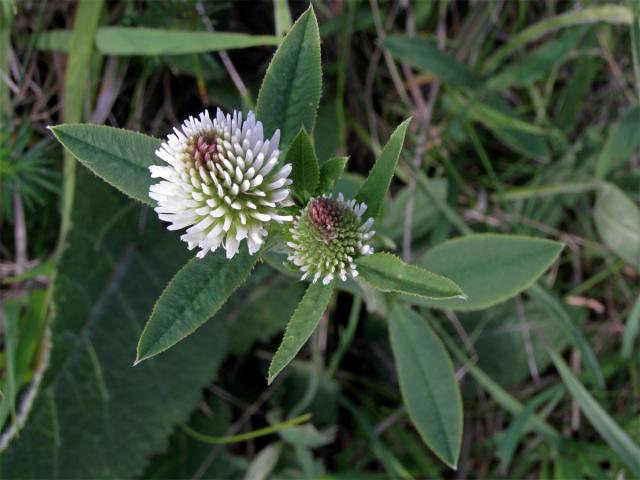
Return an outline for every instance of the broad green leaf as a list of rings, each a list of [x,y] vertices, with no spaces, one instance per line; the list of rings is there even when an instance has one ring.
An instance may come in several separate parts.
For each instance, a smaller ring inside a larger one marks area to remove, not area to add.
[[[416,266],[407,264],[398,257],[388,253],[374,253],[376,254],[361,257],[356,260],[358,271],[366,281],[379,290],[387,292],[397,292],[432,299],[439,299],[465,296],[458,285],[449,279]]]
[[[286,163],[292,164],[292,170],[291,177],[293,181],[292,187],[295,193],[305,202],[314,194],[319,182],[320,171],[318,162],[311,139],[303,127],[290,145],[286,155]]]
[[[395,305],[392,309],[388,322],[392,349],[395,360],[402,396],[411,420],[424,441],[435,454],[448,465],[455,469],[458,461],[462,438],[463,420],[462,400],[451,360],[443,344],[427,323],[414,312],[402,305]]]
[[[632,155],[640,151],[640,107],[634,106],[627,111],[618,122],[611,127],[607,140],[599,156],[596,168],[596,176],[603,179],[610,171],[618,166],[627,162]]]
[[[488,75],[501,65],[508,56],[528,43],[542,36],[562,28],[571,27],[571,26],[604,22],[615,24],[631,24],[633,20],[633,12],[627,7],[620,5],[604,5],[585,8],[581,10],[569,11],[560,15],[545,18],[522,31],[516,35],[511,37],[508,42],[497,50],[493,55],[483,66],[484,73]]]
[[[64,124],[50,128],[58,140],[63,145],[84,165],[101,178],[128,196],[148,205],[155,204],[148,196],[149,188],[154,181],[151,177],[148,167],[162,162],[154,153],[161,144],[160,140],[135,132],[111,127],[85,124]]]
[[[320,58],[320,40],[317,21],[313,8],[309,7],[305,13],[299,17],[285,37],[276,52],[265,75],[258,97],[257,106],[257,117],[263,124],[265,137],[269,137],[279,128],[281,135],[280,146],[286,148],[302,126],[309,132],[313,131],[321,91],[322,77]]]
[[[629,469],[634,477],[640,477],[640,448],[595,400],[574,375],[563,359],[554,352],[551,352],[552,359],[565,385],[580,408],[591,424]]]
[[[190,255],[182,243],[150,215],[142,223],[139,205],[128,200],[86,171],[81,169],[78,179],[72,232],[58,271],[54,297],[56,318],[51,322],[51,361],[25,427],[0,457],[0,478],[136,478],[141,475],[151,455],[166,448],[168,436],[178,423],[183,422],[201,398],[202,388],[212,380],[226,350],[227,330],[223,322],[211,322],[196,336],[191,337],[169,353],[135,368],[131,368],[131,360],[143,322],[164,285]]]
[[[201,258],[194,257],[175,275],[166,287],[156,304],[138,342],[136,364],[168,349],[192,333],[215,315],[233,292],[245,281],[258,260],[258,255],[250,255],[245,244],[232,259],[227,259],[222,248]]]
[[[310,285],[288,323],[282,341],[270,363],[267,383],[271,384],[275,378],[289,363],[298,353],[315,330],[331,298],[333,291],[333,283],[327,286],[320,283],[315,283]]]
[[[424,72],[437,76],[445,83],[469,89],[480,88],[480,82],[470,70],[449,54],[439,49],[435,44],[421,37],[393,36],[385,39],[382,45],[391,52],[394,57],[415,67]]]
[[[329,159],[322,164],[320,168],[319,181],[315,194],[318,195],[329,192],[333,189],[336,183],[342,174],[348,161],[348,157],[336,157]]]
[[[407,129],[412,118],[408,118],[396,128],[371,170],[365,182],[357,193],[356,198],[358,202],[364,202],[368,208],[364,215],[367,217],[377,217],[393,177],[400,153],[402,149]]]
[[[475,234],[447,241],[432,249],[417,262],[420,266],[451,279],[458,284],[469,300],[452,299],[448,300],[420,300],[414,302],[423,305],[460,310],[473,310],[482,309],[513,297],[533,284],[556,259],[564,245],[553,241],[522,236],[489,234]]]
[[[624,192],[611,183],[605,183],[599,188],[596,198],[595,206],[593,212],[596,227],[600,236],[608,247],[618,256],[638,271],[640,271],[640,209]]]
[[[254,36],[240,33],[224,32],[213,32],[185,30],[186,31],[152,28],[112,26],[100,28],[96,35],[96,45],[99,51],[106,55],[124,55],[128,56],[139,55],[170,55],[218,51],[260,46],[277,46],[280,40],[278,36]]]

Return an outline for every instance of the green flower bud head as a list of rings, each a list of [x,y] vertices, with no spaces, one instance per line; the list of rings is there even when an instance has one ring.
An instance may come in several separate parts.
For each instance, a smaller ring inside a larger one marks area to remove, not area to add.
[[[348,276],[355,278],[358,274],[354,260],[360,256],[373,254],[373,249],[368,243],[375,232],[370,229],[373,223],[373,217],[362,222],[362,215],[367,207],[364,203],[358,204],[353,200],[346,201],[341,192],[335,200],[329,195],[312,198],[307,205],[294,220],[290,233],[291,239],[287,244],[292,250],[287,258],[303,272],[302,280],[310,276],[314,284],[320,278],[325,285],[337,277],[346,282]]]

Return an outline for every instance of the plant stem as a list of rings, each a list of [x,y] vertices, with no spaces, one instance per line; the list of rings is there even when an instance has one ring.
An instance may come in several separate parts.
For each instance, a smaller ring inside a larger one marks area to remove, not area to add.
[[[86,73],[89,69],[94,39],[103,5],[103,0],[81,0],[78,5],[75,17],[73,30],[70,39],[65,78],[63,105],[63,123],[77,123],[81,121],[83,101],[86,88]],[[55,256],[58,260],[62,253],[68,233],[71,227],[71,216],[74,198],[76,174],[76,160],[69,152],[65,151],[64,156],[61,213],[61,223]]]
[[[272,434],[284,429],[307,422],[311,417],[311,413],[307,413],[295,418],[278,423],[274,425],[249,432],[235,435],[218,437],[219,436],[210,436],[198,432],[185,425],[181,426],[182,430],[190,436],[205,443],[216,444],[224,444],[237,443]]]

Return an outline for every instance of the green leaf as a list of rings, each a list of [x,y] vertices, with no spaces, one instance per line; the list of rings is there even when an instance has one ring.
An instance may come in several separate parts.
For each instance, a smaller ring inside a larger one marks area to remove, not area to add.
[[[276,35],[281,36],[285,34],[291,27],[292,21],[290,9],[288,4],[288,0],[274,0],[274,15]]]
[[[263,123],[265,137],[269,137],[279,128],[281,133],[280,146],[285,149],[302,126],[309,132],[313,131],[321,91],[322,75],[320,57],[320,40],[317,21],[313,8],[309,7],[305,13],[299,17],[285,37],[276,52],[265,75],[258,97],[256,117]]]
[[[258,268],[252,273],[250,281],[257,286],[251,289],[251,294],[245,298],[245,302],[234,318],[230,331],[230,353],[240,356],[246,354],[255,341],[265,342],[285,328],[288,319],[297,306],[305,291],[305,284],[299,281],[297,277],[293,280],[266,268]]]
[[[342,174],[348,161],[348,157],[335,157],[330,159],[329,159],[322,164],[320,168],[319,181],[315,194],[318,195],[329,192],[333,189],[336,183]]]
[[[556,39],[546,42],[537,49],[517,60],[510,63],[496,75],[487,80],[488,89],[503,90],[511,86],[529,86],[540,79],[546,77],[550,71],[562,64],[567,56],[584,36],[586,27],[579,27],[568,30]]]
[[[396,363],[402,396],[411,420],[424,441],[435,454],[448,465],[455,469],[459,457],[462,438],[463,420],[462,400],[451,360],[441,341],[425,321],[414,312],[402,305],[395,305],[392,309],[388,322],[392,349]]]
[[[51,357],[49,366],[25,427],[0,456],[0,478],[135,478],[140,477],[152,454],[166,449],[168,436],[177,424],[185,421],[200,399],[205,385],[211,382],[226,351],[227,330],[223,322],[210,322],[197,336],[193,336],[169,353],[135,368],[130,367],[137,337],[142,329],[142,320],[148,313],[163,286],[190,255],[183,244],[150,215],[141,223],[139,205],[128,200],[86,171],[81,169],[78,179],[72,231],[57,274],[54,297],[55,317],[51,324]]]
[[[175,30],[154,28],[112,26],[98,28],[96,34],[96,48],[105,55],[149,56],[191,54],[263,46],[277,46],[281,39],[276,36],[260,35],[254,36],[240,33]],[[65,52],[69,50],[71,31],[63,29],[55,29],[39,33],[36,42],[36,47],[41,50]]]
[[[329,98],[322,101],[319,107],[313,134],[314,138],[314,144],[318,158],[321,164],[336,154],[339,142],[339,136],[340,123],[335,99]]]
[[[551,351],[551,356],[560,375],[567,388],[591,424],[629,469],[634,477],[640,477],[640,448],[594,399],[574,375],[561,357]]]
[[[320,171],[318,162],[311,139],[303,127],[290,145],[286,155],[286,163],[291,163],[293,168],[291,176],[293,181],[293,190],[305,203],[314,193],[319,183]]]
[[[383,42],[383,47],[389,50],[394,57],[413,66],[426,73],[432,74],[440,78],[444,83],[471,89],[480,87],[480,82],[468,68],[457,61],[454,57],[438,48],[435,44],[421,37],[393,36],[386,38]]]
[[[236,49],[260,46],[277,46],[280,40],[278,36],[254,36],[240,33],[179,30],[133,27],[112,26],[100,28],[96,35],[96,45],[99,51],[106,55],[122,55],[126,56],[141,55],[145,56],[186,54]]]
[[[397,256],[387,253],[374,253],[376,254],[361,257],[356,260],[358,271],[366,281],[379,290],[387,292],[398,292],[433,299],[459,297],[464,295],[459,286],[449,279],[413,265],[406,264]]]
[[[595,206],[593,212],[596,227],[600,236],[608,247],[618,256],[638,271],[640,271],[640,210],[624,192],[611,183],[605,183],[599,188],[596,198]]]
[[[413,220],[411,230],[414,240],[426,234],[434,228],[441,217],[440,209],[422,187],[411,192],[408,186],[396,193],[393,199],[389,204],[385,204],[384,214],[375,225],[375,230],[381,234],[386,235],[395,240],[400,240],[404,233],[404,227],[406,207],[409,199],[413,198],[414,205]],[[448,187],[447,180],[443,178],[430,180],[433,196],[442,203],[446,203]]]
[[[377,217],[393,177],[400,153],[402,149],[406,132],[412,118],[408,118],[398,126],[392,134],[384,149],[372,168],[365,182],[357,193],[356,198],[357,202],[364,202],[368,208],[364,215],[367,217]]]
[[[258,255],[250,255],[245,244],[232,259],[227,259],[222,248],[201,258],[194,257],[173,277],[159,298],[143,331],[138,342],[136,364],[168,349],[192,333],[215,315],[233,292],[245,281],[258,260]]]
[[[16,411],[16,399],[18,395],[20,383],[20,379],[17,374],[17,362],[19,334],[18,329],[18,320],[23,304],[23,300],[19,298],[7,298],[0,307],[0,327],[2,328],[3,336],[4,355],[6,364],[4,366],[4,378],[0,379],[1,392],[0,399],[0,428],[3,427],[6,419],[10,414],[15,421]]]
[[[640,332],[640,295],[634,305],[628,317],[624,330],[622,342],[621,353],[622,357],[626,359],[630,359],[634,348],[634,343]]]
[[[598,158],[598,162],[596,166],[596,177],[603,178],[614,168],[628,161],[630,157],[640,149],[640,136],[638,133],[640,130],[640,107],[634,106],[627,111],[618,122],[611,127],[607,140]]]
[[[451,112],[464,118],[482,123],[488,129],[502,142],[508,147],[514,151],[535,159],[548,157],[549,151],[544,141],[545,130],[524,120],[509,107],[504,100],[495,95],[488,97],[486,101],[480,101],[472,98],[467,99],[461,95],[450,94],[445,97],[445,105]]]
[[[310,285],[290,320],[286,328],[282,341],[269,366],[268,383],[271,384],[275,378],[289,363],[298,353],[315,330],[331,298],[333,291],[333,283],[326,285],[315,283]]]
[[[547,240],[515,235],[475,234],[447,241],[432,249],[418,261],[419,265],[456,282],[468,298],[466,301],[458,299],[442,300],[421,300],[414,302],[423,305],[460,310],[475,310],[482,309],[506,300],[514,296],[532,285],[556,259],[563,248],[563,244]]]
[[[39,32],[35,43],[35,47],[40,50],[59,52],[66,52],[68,51],[71,35],[71,31],[66,29],[54,29],[46,31]]]
[[[61,144],[65,146],[80,162],[101,178],[128,196],[148,205],[155,205],[148,195],[149,187],[153,182],[148,167],[161,162],[153,153],[160,147],[161,141],[157,139],[138,133],[112,127],[84,124],[63,124],[51,128],[51,130]]]

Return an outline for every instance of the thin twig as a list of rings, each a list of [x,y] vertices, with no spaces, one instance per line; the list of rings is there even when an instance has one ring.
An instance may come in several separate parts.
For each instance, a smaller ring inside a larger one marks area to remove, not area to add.
[[[413,81],[413,74],[408,64],[403,66],[410,82],[410,88],[415,99],[420,115],[413,159],[412,163],[416,170],[421,170],[425,150],[426,138],[431,122],[440,87],[440,80],[435,80],[432,84],[427,101],[425,102],[417,82]],[[412,257],[411,250],[413,216],[415,200],[416,182],[416,177],[412,175],[409,178],[407,203],[405,209],[402,247],[404,260],[410,262]],[[442,3],[439,21],[437,28],[437,42],[440,49],[444,48],[446,37],[446,3]],[[410,35],[415,35],[415,26],[412,22],[413,17],[410,13],[410,5],[407,1],[407,30]]]
[[[14,228],[15,250],[15,274],[19,275],[25,272],[28,260],[27,255],[27,231],[23,204],[18,185],[14,194],[14,204],[15,224]]]
[[[220,50],[218,54],[224,66],[233,82],[241,97],[246,102],[250,101],[250,97],[249,92],[237,71],[226,50]],[[196,9],[207,31],[214,32],[215,30],[212,23],[207,14],[202,2],[199,0],[196,4]]]

